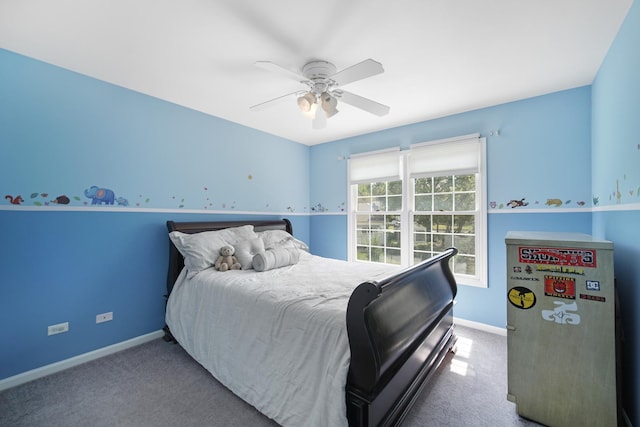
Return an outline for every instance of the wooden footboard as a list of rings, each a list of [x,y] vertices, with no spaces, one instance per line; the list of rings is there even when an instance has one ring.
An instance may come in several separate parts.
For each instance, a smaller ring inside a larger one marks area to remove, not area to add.
[[[347,310],[347,328],[351,352],[351,360],[346,392],[348,421],[351,426],[386,426],[400,423],[427,381],[455,342],[453,331],[452,309],[457,290],[456,282],[449,267],[449,259],[457,253],[456,248],[450,248],[440,255],[409,268],[398,274],[379,282],[366,282],[358,286],[350,298]]]

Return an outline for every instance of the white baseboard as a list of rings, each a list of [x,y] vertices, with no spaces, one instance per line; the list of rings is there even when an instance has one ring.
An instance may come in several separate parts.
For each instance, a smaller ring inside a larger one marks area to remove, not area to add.
[[[99,349],[57,362],[38,368],[1,380],[0,381],[0,391],[2,391],[63,370],[115,353],[159,338],[163,336],[164,332],[160,330]]]
[[[462,319],[454,317],[454,324],[475,329],[481,330],[487,332],[505,336],[507,335],[506,328],[501,328],[486,324],[478,322]]]

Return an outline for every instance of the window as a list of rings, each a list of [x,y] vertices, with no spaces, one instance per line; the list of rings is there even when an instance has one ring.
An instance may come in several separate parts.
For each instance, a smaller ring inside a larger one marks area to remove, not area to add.
[[[450,175],[452,176],[421,178],[414,180],[415,204],[415,211],[413,215],[413,259],[414,263],[427,259],[442,252],[448,247],[455,246],[459,251],[453,262],[453,269],[455,273],[475,276],[475,248],[476,226],[477,220],[475,210],[475,175]]]
[[[349,203],[349,258],[353,260],[397,264],[407,266],[417,263],[443,252],[448,247],[454,246],[459,250],[452,262],[452,269],[459,283],[486,287],[486,230],[484,154],[484,140],[477,135],[413,145],[406,151],[393,150],[353,156],[349,161],[350,198]]]
[[[357,259],[363,261],[369,261],[396,264],[401,264],[401,232],[400,228],[402,205],[402,180],[377,182],[357,184],[357,188],[356,243]]]

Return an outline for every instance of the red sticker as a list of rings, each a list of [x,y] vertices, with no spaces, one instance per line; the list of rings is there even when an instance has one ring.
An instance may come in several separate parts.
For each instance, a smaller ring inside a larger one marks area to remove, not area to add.
[[[545,295],[550,296],[561,298],[570,299],[575,299],[576,295],[576,288],[575,279],[571,278],[552,276],[544,276]]]
[[[601,296],[592,295],[586,294],[580,294],[580,299],[595,301],[604,302],[606,301],[606,298]]]
[[[596,250],[573,248],[551,248],[531,247],[521,246],[519,249],[519,261],[523,263],[548,264],[555,265],[563,265],[583,267],[596,267]]]

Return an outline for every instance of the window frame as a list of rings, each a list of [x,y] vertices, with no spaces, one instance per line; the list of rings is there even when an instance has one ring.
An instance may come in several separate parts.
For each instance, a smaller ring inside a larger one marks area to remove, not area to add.
[[[401,235],[401,264],[404,268],[412,265],[414,257],[414,216],[422,214],[433,214],[437,211],[416,211],[414,188],[416,176],[424,177],[460,175],[471,175],[466,169],[461,169],[458,174],[455,168],[444,172],[440,171],[433,174],[426,172],[412,175],[409,169],[409,160],[412,150],[437,144],[445,144],[438,147],[455,147],[455,143],[475,139],[479,145],[479,163],[476,175],[475,204],[475,211],[461,211],[465,214],[473,213],[476,219],[475,228],[475,275],[467,275],[453,272],[458,284],[484,288],[488,287],[488,268],[487,245],[488,236],[487,223],[487,207],[486,139],[478,134],[473,134],[422,143],[413,145],[407,150],[399,151],[395,149],[399,164],[400,178],[402,185],[402,204],[401,211],[384,211],[379,213],[385,215],[400,215],[401,223],[400,231]],[[351,182],[351,164],[347,169],[348,201],[348,260],[359,262],[374,262],[357,260],[357,215],[365,212],[358,211],[358,185],[363,182]],[[385,155],[394,150],[382,150],[366,153],[358,154],[357,157],[374,156],[381,153]],[[370,183],[388,181],[387,177],[382,176],[378,178],[372,178]],[[454,210],[446,215],[457,215]]]

